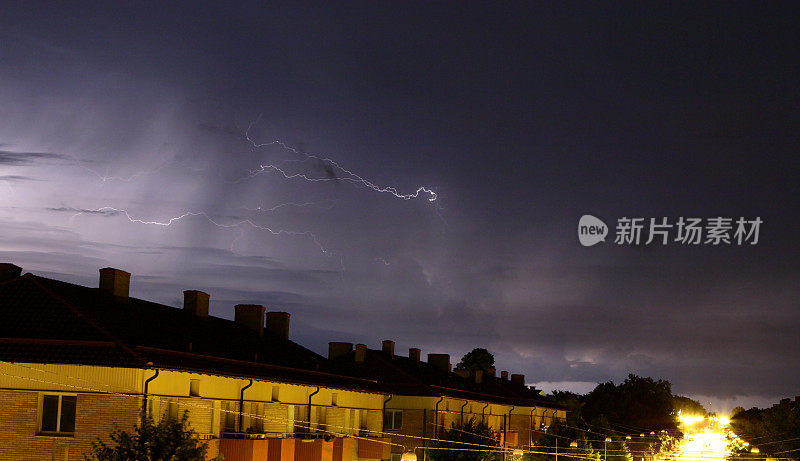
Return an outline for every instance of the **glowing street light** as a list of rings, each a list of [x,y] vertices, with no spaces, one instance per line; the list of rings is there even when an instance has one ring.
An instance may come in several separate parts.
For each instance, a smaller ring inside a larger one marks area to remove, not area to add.
[[[750,451],[752,451],[750,452],[756,454],[760,453],[760,450],[756,447],[752,447]]]
[[[605,437],[604,444],[604,460],[608,461],[607,460],[607,443],[612,441],[613,440],[609,437]]]
[[[409,450],[401,455],[401,461],[417,461],[417,457],[415,453],[413,451]]]
[[[570,444],[570,447],[573,448],[577,448],[578,445],[576,441],[572,441]]]

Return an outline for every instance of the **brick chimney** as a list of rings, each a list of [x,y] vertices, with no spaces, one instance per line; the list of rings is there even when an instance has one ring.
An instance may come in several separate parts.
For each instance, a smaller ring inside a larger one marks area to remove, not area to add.
[[[512,374],[511,377],[511,382],[516,385],[521,387],[525,385],[525,375],[523,374]]]
[[[264,325],[265,307],[261,305],[247,305],[241,304],[235,306],[235,322],[240,324],[256,332],[261,336],[263,333]]]
[[[410,358],[412,362],[418,363],[420,362],[421,350],[418,348],[410,348],[409,351],[409,360]]]
[[[483,379],[483,374],[484,374],[483,370],[475,370],[474,373],[474,379],[476,384],[481,384]]]
[[[353,347],[353,343],[345,342],[329,342],[328,359],[333,360],[346,355],[352,351]]]
[[[438,369],[445,372],[451,372],[450,355],[448,354],[428,354],[428,363]]]
[[[208,316],[209,310],[209,294],[196,290],[186,290],[184,293],[184,305],[183,310],[205,320]]]
[[[395,342],[391,340],[383,340],[382,343],[382,349],[383,353],[387,355],[391,358],[395,357],[394,356],[394,350]]]
[[[366,357],[367,349],[366,345],[362,344],[356,344],[355,349],[355,362],[358,364],[363,364],[365,361]]]
[[[289,336],[289,330],[290,314],[286,312],[266,312],[266,330],[276,335],[284,340],[288,340]]]
[[[2,282],[16,278],[20,276],[22,271],[22,268],[11,263],[0,263],[0,282]]]
[[[131,274],[125,271],[118,269],[107,267],[99,270],[100,275],[99,284],[100,290],[107,292],[119,297],[127,298],[129,294],[130,278]]]
[[[508,371],[501,371],[501,379],[503,380],[507,380],[509,379],[509,375]]]

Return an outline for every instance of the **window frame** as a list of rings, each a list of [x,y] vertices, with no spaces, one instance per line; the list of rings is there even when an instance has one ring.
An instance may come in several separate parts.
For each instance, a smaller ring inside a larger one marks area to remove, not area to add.
[[[398,431],[402,430],[403,422],[403,409],[386,409],[384,415],[384,431]],[[385,423],[388,417],[391,421],[391,425],[387,428]],[[399,426],[397,423],[397,414],[401,415],[400,416],[399,420]]]
[[[67,437],[74,437],[77,423],[77,393],[49,392],[43,392],[39,394],[37,435],[44,436]],[[44,422],[44,407],[45,397],[56,397],[58,402],[56,409],[56,431],[44,430],[43,426]],[[75,405],[74,418],[72,422],[73,430],[69,432],[61,430],[62,424],[62,417],[63,401],[64,397],[75,397]]]

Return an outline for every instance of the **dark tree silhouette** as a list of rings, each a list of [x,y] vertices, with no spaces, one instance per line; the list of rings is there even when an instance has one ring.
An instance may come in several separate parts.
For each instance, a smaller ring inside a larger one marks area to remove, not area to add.
[[[455,367],[456,370],[478,370],[487,371],[494,366],[495,359],[493,355],[484,348],[476,348],[463,356],[460,362]]]
[[[84,459],[88,461],[200,461],[204,460],[207,452],[207,445],[199,440],[195,432],[187,427],[188,412],[184,412],[182,419],[163,418],[157,423],[149,416],[145,417],[142,425],[135,426],[133,432],[129,432],[116,428],[111,432],[110,437],[112,444],[108,444],[100,439],[92,443],[92,450],[91,455],[84,455]]]
[[[493,451],[493,447],[499,447],[499,442],[494,438],[492,429],[484,422],[479,422],[473,417],[463,424],[454,422],[449,429],[440,434],[439,439],[431,444],[431,449],[428,457],[433,461],[493,461],[502,459],[502,454],[497,451]]]

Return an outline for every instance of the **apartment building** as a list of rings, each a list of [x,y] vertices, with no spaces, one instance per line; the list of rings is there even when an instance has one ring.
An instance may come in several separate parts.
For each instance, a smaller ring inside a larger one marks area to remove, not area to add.
[[[392,435],[392,460],[399,460],[404,453],[413,453],[417,459],[428,459],[430,442],[455,423],[462,423],[472,418],[486,423],[494,432],[496,441],[509,451],[518,448],[528,448],[554,420],[566,418],[566,409],[541,395],[536,389],[525,385],[524,375],[501,372],[500,376],[496,376],[495,370],[459,371],[453,372],[449,354],[430,353],[427,362],[421,360],[421,349],[411,347],[407,356],[395,355],[393,340],[383,340],[381,350],[368,349],[366,345],[343,342],[329,342],[329,358],[333,368],[338,373],[374,380],[378,383],[380,390],[388,395],[384,403],[384,432]]]
[[[146,413],[156,419],[186,415],[191,428],[209,444],[209,458],[221,453],[229,461],[342,461],[428,459],[430,443],[453,424],[473,417],[490,425],[499,444],[509,450],[528,447],[555,418],[565,418],[565,410],[526,385],[522,375],[491,371],[453,372],[448,354],[429,354],[424,362],[419,348],[411,348],[407,357],[394,353],[394,341],[386,340],[378,351],[359,344],[331,342],[326,358],[290,340],[290,313],[269,311],[262,305],[235,305],[234,321],[209,315],[210,295],[198,290],[185,290],[182,309],[129,297],[130,273],[114,268],[101,268],[98,287],[86,287],[31,274],[12,264],[0,264],[0,459],[47,460],[82,460],[97,438],[107,439],[114,426],[130,430]]]
[[[108,267],[100,270],[99,288],[89,288],[29,274],[22,275],[20,267],[0,263],[0,459],[41,460],[82,460],[96,438],[107,438],[114,425],[128,430],[141,419],[143,410],[157,418],[181,416],[187,410],[190,426],[210,444],[209,457],[222,453],[226,460],[389,460],[389,439],[381,436],[385,395],[375,381],[325,372],[325,358],[289,340],[289,313],[267,311],[262,305],[236,305],[234,322],[208,315],[209,296],[198,290],[186,290],[182,309],[129,297],[130,273]]]

